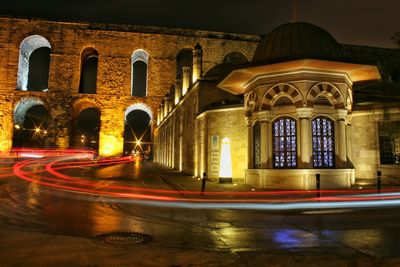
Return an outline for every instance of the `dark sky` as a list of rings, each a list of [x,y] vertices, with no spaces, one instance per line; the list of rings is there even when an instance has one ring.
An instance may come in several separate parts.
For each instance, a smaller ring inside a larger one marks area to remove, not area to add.
[[[292,7],[295,0],[204,0],[200,1],[186,0],[90,0],[2,0],[0,7],[0,14],[34,17],[41,17],[53,19],[149,25],[166,26],[245,33],[265,34],[277,26],[290,21],[292,17]],[[396,31],[400,31],[400,0],[297,0],[297,20],[313,23],[327,30],[341,43],[356,44],[386,47],[394,47],[390,39]]]

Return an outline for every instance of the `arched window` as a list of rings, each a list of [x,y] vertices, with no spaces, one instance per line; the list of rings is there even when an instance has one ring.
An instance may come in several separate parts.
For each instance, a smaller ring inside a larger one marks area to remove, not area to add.
[[[314,167],[323,168],[332,168],[335,166],[334,133],[334,124],[332,120],[328,118],[319,116],[312,120],[312,131],[313,153],[313,161]]]
[[[141,49],[134,51],[131,57],[132,63],[132,86],[131,95],[133,96],[142,97],[146,97],[147,95],[147,80],[148,62],[149,56],[147,52]]]
[[[254,160],[254,168],[261,168],[261,123],[258,121],[254,124],[253,129],[253,142]]]
[[[287,118],[280,118],[274,121],[272,126],[273,146],[273,164],[274,168],[295,168],[297,165],[297,156],[296,133],[296,121],[293,119],[285,117]]]
[[[46,91],[48,88],[48,83],[50,60],[50,56],[51,48],[50,44],[44,37],[37,35],[33,35],[24,39],[21,43],[20,47],[19,56],[17,84],[17,89],[25,91],[27,90],[32,91]]]
[[[87,48],[82,52],[81,57],[81,71],[80,82],[79,93],[92,93],[92,94],[96,93],[97,83],[97,79],[98,57],[98,53],[95,49],[91,48]]]

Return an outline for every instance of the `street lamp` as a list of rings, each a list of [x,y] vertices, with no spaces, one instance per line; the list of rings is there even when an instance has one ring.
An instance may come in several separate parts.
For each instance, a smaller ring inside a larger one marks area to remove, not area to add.
[[[85,135],[81,135],[81,137],[82,149],[83,149],[85,141],[85,137],[86,139]]]

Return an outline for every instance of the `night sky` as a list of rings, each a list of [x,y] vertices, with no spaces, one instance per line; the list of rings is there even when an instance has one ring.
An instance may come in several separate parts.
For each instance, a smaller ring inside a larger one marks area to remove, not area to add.
[[[25,17],[38,17],[51,19],[131,24],[177,27],[243,33],[266,34],[277,26],[290,21],[292,17],[292,7],[296,0],[282,0],[278,1],[258,0],[206,0],[200,1],[184,0],[145,0],[141,1],[129,0],[50,0],[2,0],[0,8],[0,14]],[[297,0],[297,20],[315,24],[329,31],[340,43],[387,47],[394,47],[390,39],[396,31],[400,31],[400,0],[336,0],[332,1],[312,0]]]

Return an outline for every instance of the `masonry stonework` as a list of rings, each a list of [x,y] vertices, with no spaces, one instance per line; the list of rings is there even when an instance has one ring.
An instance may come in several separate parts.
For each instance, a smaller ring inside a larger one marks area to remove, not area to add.
[[[99,153],[106,156],[122,154],[124,123],[124,112],[130,106],[136,103],[143,103],[155,114],[166,93],[175,82],[177,77],[176,68],[176,61],[179,51],[186,48],[193,49],[198,43],[202,48],[202,68],[204,72],[222,62],[225,55],[232,51],[239,51],[250,59],[261,37],[252,35],[228,34],[215,32],[121,25],[112,25],[66,22],[57,22],[33,19],[0,18],[0,93],[1,97],[0,112],[2,127],[0,134],[1,151],[10,151],[13,132],[13,111],[21,98],[37,97],[47,103],[46,108],[53,119],[50,126],[48,142],[59,147],[70,147],[72,138],[74,123],[71,114],[77,116],[74,103],[83,97],[92,103],[100,103],[94,106],[99,109],[101,116],[100,145]],[[51,47],[48,92],[20,91],[16,89],[20,49],[21,44],[28,36],[39,35],[49,42]],[[80,80],[82,51],[88,47],[93,47],[98,53],[97,85],[96,94],[78,94]],[[141,49],[149,53],[148,70],[148,85],[146,97],[131,97],[132,71],[131,55],[136,49]]]

